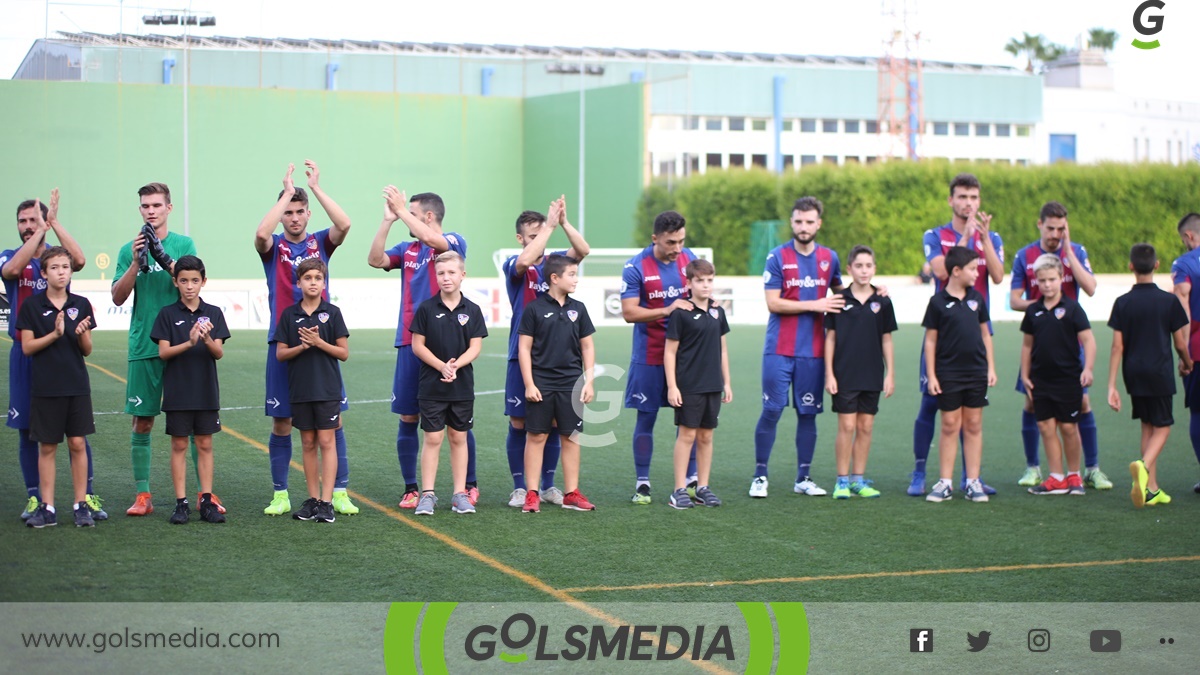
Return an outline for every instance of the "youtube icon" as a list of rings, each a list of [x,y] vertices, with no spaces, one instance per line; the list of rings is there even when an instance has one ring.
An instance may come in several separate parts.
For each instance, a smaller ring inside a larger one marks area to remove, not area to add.
[[[1113,653],[1121,651],[1121,632],[1118,630],[1093,630],[1090,634],[1090,648],[1092,652]]]

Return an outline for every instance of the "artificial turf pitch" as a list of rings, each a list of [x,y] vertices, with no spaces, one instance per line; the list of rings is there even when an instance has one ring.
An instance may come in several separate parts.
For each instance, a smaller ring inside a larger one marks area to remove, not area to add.
[[[270,421],[262,415],[264,341],[262,332],[238,331],[220,363],[224,429],[215,439],[216,491],[229,510],[227,524],[168,525],[173,502],[162,417],[155,424],[151,484],[157,511],[144,519],[123,515],[134,496],[129,453],[129,418],[121,413],[125,385],[98,368],[124,378],[126,335],[98,332],[89,362],[96,417],[95,487],[111,517],[94,529],[76,530],[65,515],[56,528],[34,532],[17,520],[24,503],[13,430],[0,431],[1,594],[7,601],[545,601],[575,599],[589,602],[666,601],[1200,601],[1193,574],[1200,557],[1200,497],[1191,490],[1200,474],[1187,437],[1187,413],[1176,396],[1176,426],[1159,464],[1160,483],[1175,499],[1167,506],[1133,510],[1126,465],[1137,456],[1139,424],[1103,404],[1110,331],[1099,328],[1095,395],[1102,465],[1117,488],[1080,497],[1036,497],[1014,484],[1024,468],[1019,429],[1020,397],[1013,391],[1020,340],[1016,324],[997,324],[995,340],[999,380],[984,415],[984,478],[1001,491],[987,505],[955,500],[938,505],[904,495],[912,465],[911,438],[918,397],[914,381],[920,328],[904,325],[896,335],[897,389],[881,406],[868,473],[884,496],[843,501],[794,495],[794,416],[785,413],[771,462],[771,497],[759,501],[746,495],[754,467],[753,432],[759,413],[762,328],[737,326],[729,336],[735,400],[722,410],[711,484],[725,506],[679,512],[666,506],[672,480],[673,415],[664,409],[657,424],[651,507],[633,506],[632,411],[586,425],[588,434],[614,433],[615,444],[584,449],[581,489],[599,508],[585,514],[544,506],[542,513],[528,516],[505,505],[512,486],[504,454],[503,384],[506,331],[493,331],[476,366],[475,427],[481,500],[476,515],[450,513],[448,453],[444,450],[438,484],[442,508],[432,517],[416,517],[395,507],[403,485],[395,453],[396,418],[388,406],[395,354],[390,330],[354,331],[350,341],[352,358],[342,367],[352,405],[345,418],[351,463],[351,490],[363,513],[326,525],[261,515],[272,494],[265,444]],[[821,414],[813,478],[832,491],[835,414]],[[597,363],[627,368],[631,338],[627,328],[603,328],[597,335]],[[625,381],[600,377],[596,412],[618,404]],[[58,502],[65,505],[71,491],[64,447],[59,450]],[[293,508],[305,498],[302,472],[290,474]],[[197,492],[189,460],[189,493]],[[294,462],[302,456],[296,434]]]

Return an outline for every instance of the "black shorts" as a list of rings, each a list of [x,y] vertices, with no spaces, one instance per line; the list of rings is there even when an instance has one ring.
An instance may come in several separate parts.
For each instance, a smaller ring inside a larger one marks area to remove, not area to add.
[[[1173,415],[1173,396],[1144,397],[1140,396],[1132,396],[1132,419],[1138,419],[1155,427],[1169,427],[1174,424]]]
[[[1040,390],[1035,387],[1033,395],[1033,411],[1037,422],[1053,419],[1063,423],[1078,424],[1082,415],[1082,389],[1080,388],[1068,393],[1059,392],[1039,394]]]
[[[35,396],[31,398],[29,433],[30,439],[39,443],[58,444],[63,442],[64,437],[80,437],[90,435],[95,433],[91,394],[63,397],[39,397]]]
[[[878,413],[880,396],[881,392],[877,391],[840,391],[833,397],[832,408],[835,413],[842,414],[861,414],[874,415]]]
[[[715,429],[718,425],[718,420],[723,392],[712,392],[699,394],[682,394],[682,406],[675,408],[675,422],[676,426],[698,429]]]
[[[954,384],[948,385],[949,391],[944,386],[943,393],[937,396],[939,410],[945,412],[953,411],[963,408],[982,408],[988,406],[986,381],[975,384]]]
[[[341,411],[340,400],[329,401],[292,403],[292,427],[302,431],[337,429],[339,425]]]
[[[578,402],[572,391],[542,391],[542,401],[538,402],[526,401],[526,411],[525,428],[527,433],[540,434],[549,434],[555,426],[561,435],[570,437],[582,431],[582,404]]]
[[[165,428],[167,434],[174,437],[212,435],[221,431],[220,414],[219,410],[207,410],[203,411],[165,411],[166,421]]]
[[[420,422],[420,428],[426,432],[436,432],[444,430],[447,426],[456,431],[469,431],[473,425],[473,400],[459,401],[442,401],[418,399]]]

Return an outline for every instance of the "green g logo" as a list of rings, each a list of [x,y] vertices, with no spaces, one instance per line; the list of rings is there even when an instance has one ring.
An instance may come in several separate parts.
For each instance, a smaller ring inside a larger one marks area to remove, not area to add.
[[[1166,4],[1161,0],[1146,0],[1137,7],[1133,15],[1133,27],[1139,34],[1149,37],[1158,33],[1163,29],[1164,16],[1159,14],[1146,15],[1147,10],[1151,8],[1162,10]],[[1134,47],[1145,50],[1154,49],[1161,45],[1157,39],[1147,42],[1135,39],[1131,42]]]

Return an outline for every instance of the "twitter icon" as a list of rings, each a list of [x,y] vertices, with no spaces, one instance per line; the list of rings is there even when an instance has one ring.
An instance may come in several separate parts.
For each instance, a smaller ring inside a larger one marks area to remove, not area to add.
[[[986,648],[989,642],[990,636],[990,632],[986,631],[981,631],[977,635],[973,635],[968,632],[967,639],[969,647],[968,652],[979,652]]]

